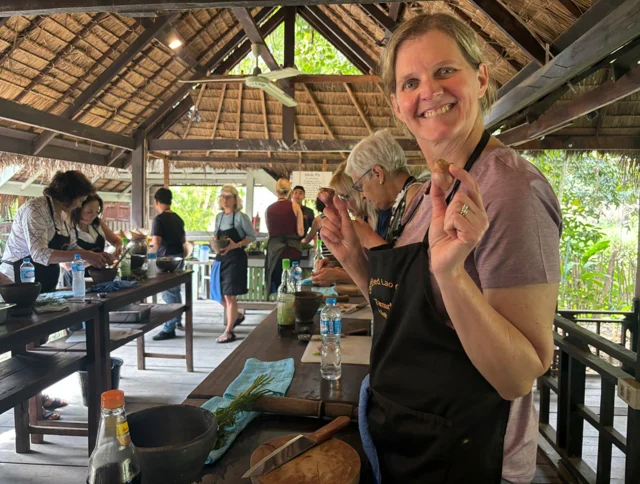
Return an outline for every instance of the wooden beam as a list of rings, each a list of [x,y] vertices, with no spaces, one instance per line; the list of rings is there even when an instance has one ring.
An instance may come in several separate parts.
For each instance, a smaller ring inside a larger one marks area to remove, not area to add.
[[[520,126],[502,133],[497,136],[500,141],[507,145],[514,146],[553,132],[560,129],[568,123],[576,119],[622,99],[628,96],[640,91],[640,65],[615,82],[611,81],[597,87],[577,98],[561,105],[544,114],[533,123]]]
[[[20,190],[21,192],[25,190],[34,183],[37,179],[41,177],[44,172],[43,168],[39,169],[20,186]]]
[[[237,18],[252,44],[259,44],[262,46],[261,51],[261,56],[270,70],[274,71],[280,68],[272,53],[268,48],[264,39],[255,21],[252,17],[249,10],[245,8],[236,7],[231,9],[233,13]]]
[[[11,166],[6,166],[0,169],[0,187],[1,187],[8,182],[23,169],[24,165],[9,165]]]
[[[163,185],[165,188],[169,188],[170,180],[170,161],[169,157],[164,157],[163,162]]]
[[[277,152],[349,152],[361,139],[344,139],[298,140],[292,145],[286,144],[281,140],[271,138],[267,140],[261,139],[188,139],[184,140],[178,139],[153,139],[149,141],[149,151],[160,152],[175,152],[179,151],[192,152],[222,151],[233,152],[237,151],[256,152],[266,152],[270,151]],[[398,142],[405,151],[420,151],[419,147],[414,139],[398,138]]]
[[[310,25],[322,35],[350,60],[355,66],[365,73],[373,73],[378,71],[378,65],[370,56],[324,13],[317,7],[311,7],[307,6],[297,9],[300,14]]]
[[[634,136],[571,136],[553,135],[551,136],[546,136],[542,139],[533,140],[515,147],[517,151],[565,150],[572,151],[590,151],[594,150],[607,151],[640,151],[640,137]]]
[[[362,83],[377,83],[381,81],[380,77],[376,75],[316,75],[314,74],[310,75],[304,74],[290,78],[293,83],[315,83],[313,84],[322,83],[347,83],[351,84]]]
[[[132,154],[131,167],[131,186],[132,190],[131,201],[131,219],[132,227],[137,227],[144,228],[146,224],[145,210],[146,206],[146,194],[147,196],[146,183],[147,151],[147,141],[143,131],[138,130],[134,134],[135,144],[135,148]]]
[[[133,148],[133,140],[129,137],[90,126],[73,120],[67,119],[21,104],[16,103],[0,98],[0,119],[50,131],[55,133],[64,134],[72,137],[132,150]]]
[[[519,18],[499,2],[495,0],[469,0],[469,2],[479,10],[489,19],[512,41],[530,58],[543,66],[546,62],[546,56],[545,49],[529,30],[527,25]]]
[[[214,139],[220,117],[226,91],[227,85],[228,84],[223,84],[221,93],[220,100],[216,113],[214,120],[214,124],[211,135],[210,139]],[[208,156],[209,152],[207,152]]]
[[[264,127],[265,139],[269,139],[269,134],[268,119],[266,101],[265,93],[261,88],[260,91],[261,104],[262,108],[263,118]],[[271,158],[271,152],[268,153],[269,158]]]
[[[360,6],[366,13],[370,15],[377,24],[383,28],[384,28],[387,33],[393,33],[397,27],[397,22],[380,9],[378,5],[372,4],[361,4]]]
[[[13,195],[24,199],[24,197],[35,197],[42,196],[42,193],[46,186],[41,184],[33,184],[23,191],[20,191],[20,187],[21,183],[19,182],[10,181],[5,185],[0,188],[0,194]],[[128,196],[121,200],[119,193],[98,191],[97,194],[106,202],[128,202],[131,198]]]
[[[250,50],[250,42],[242,43],[246,38],[246,33],[243,30],[235,35],[207,61],[206,65],[196,68],[192,78],[197,78],[204,77],[212,71],[215,73],[226,73],[221,68],[219,72],[217,69],[230,54],[240,51],[244,53],[243,58]],[[183,84],[151,115],[139,126],[147,132],[182,100],[186,97],[193,85]],[[276,13],[259,29],[264,37],[278,26]],[[275,9],[272,7],[265,7],[258,12],[255,17],[256,22],[260,22],[270,14]],[[276,16],[276,21],[271,20]]]
[[[238,103],[236,115],[237,119],[236,130],[236,139],[240,139],[241,128],[242,106],[242,100],[244,83],[239,84],[238,97],[237,103]],[[239,156],[239,152],[236,152],[236,157]]]
[[[148,28],[112,63],[87,88],[83,90],[82,94],[72,101],[71,103],[59,117],[66,119],[72,119],[80,113],[84,107],[110,83],[120,71],[152,41],[159,33],[163,29],[179,16],[177,14],[172,14],[159,18]],[[57,134],[48,132],[42,134],[35,140],[33,150],[33,156],[38,155],[42,150]]]
[[[295,24],[297,11],[295,7],[286,7],[284,10],[284,67],[295,67]],[[288,144],[293,144],[294,140],[295,122],[295,118],[296,112],[295,107],[290,107],[282,105],[282,139]],[[283,89],[285,93],[292,97],[295,97],[295,83],[288,78],[284,83]]]
[[[243,165],[254,165],[265,166],[269,164],[277,164],[298,167],[300,163],[299,158],[290,158],[278,159],[274,158],[268,161],[260,157],[243,157],[239,158],[229,157],[186,156],[174,156],[170,157],[171,161],[177,162],[194,163],[198,163],[227,164],[234,165],[238,164]],[[331,167],[336,167],[344,161],[339,158],[332,159],[305,159],[302,163],[302,167],[310,165],[322,165],[323,161]],[[425,166],[425,159],[410,158],[406,160],[410,166]]]
[[[640,35],[640,24],[637,20],[640,9],[640,0],[628,0],[586,33],[575,42],[571,49],[566,49],[540,69],[497,101],[485,122],[485,126],[491,129],[498,126],[504,120],[540,99],[599,61],[612,52]]]
[[[366,116],[355,96],[348,83],[344,83],[345,89],[356,109],[365,126],[371,135],[373,133],[373,129],[368,121]]]
[[[324,128],[331,139],[335,139],[333,132],[321,111],[317,103],[310,90],[307,86],[303,84],[303,88],[319,119]]]
[[[398,21],[401,16],[404,4],[403,2],[396,2],[394,3],[390,3],[389,12],[389,16],[392,20],[397,21]]]

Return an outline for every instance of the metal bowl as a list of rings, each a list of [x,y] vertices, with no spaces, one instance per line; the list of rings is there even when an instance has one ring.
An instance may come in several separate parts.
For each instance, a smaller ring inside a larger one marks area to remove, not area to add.
[[[217,437],[217,420],[213,413],[203,408],[186,405],[169,405],[149,408],[127,415],[131,438],[141,465],[142,484],[190,484],[198,479],[208,455],[213,448]]]
[[[114,280],[118,273],[117,268],[102,268],[90,267],[87,269],[89,276],[93,279],[94,283],[98,284],[104,282],[110,282]]]
[[[160,272],[172,272],[179,268],[183,262],[184,258],[176,256],[170,256],[166,257],[158,257],[156,261],[156,266]]]
[[[17,283],[4,285],[0,286],[0,294],[6,303],[16,305],[8,309],[10,316],[29,316],[32,312],[36,301],[41,291],[41,285],[38,281],[33,283]]]

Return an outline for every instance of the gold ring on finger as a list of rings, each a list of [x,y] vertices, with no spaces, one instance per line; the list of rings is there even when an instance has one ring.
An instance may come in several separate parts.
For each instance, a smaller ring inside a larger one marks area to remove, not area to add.
[[[469,210],[469,205],[465,204],[463,204],[463,205],[459,213],[460,213],[461,216],[466,217],[467,214]]]

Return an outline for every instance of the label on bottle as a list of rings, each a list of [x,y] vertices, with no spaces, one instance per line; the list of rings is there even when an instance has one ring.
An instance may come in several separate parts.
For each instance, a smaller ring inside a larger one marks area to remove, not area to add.
[[[295,298],[293,294],[285,294],[281,295],[277,303],[277,319],[278,325],[285,326],[290,326],[295,325],[295,311],[294,307],[295,303]]]
[[[23,268],[25,269],[21,269],[21,273],[20,274],[21,280],[32,279],[36,278],[35,277],[35,270],[32,268]]]
[[[131,442],[130,434],[129,430],[128,421],[123,421],[125,422],[118,423],[116,427],[116,436],[119,443],[123,446],[128,446]]]
[[[342,321],[341,317],[339,317],[333,319],[333,323],[332,334],[340,335],[342,332]]]
[[[320,324],[320,331],[321,335],[325,335],[330,334],[330,328],[329,330],[330,324],[331,322],[329,318],[325,318],[321,317]]]

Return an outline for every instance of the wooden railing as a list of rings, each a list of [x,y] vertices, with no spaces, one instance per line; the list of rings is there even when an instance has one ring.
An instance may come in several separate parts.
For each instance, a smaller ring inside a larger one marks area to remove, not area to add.
[[[612,452],[614,444],[625,456],[624,483],[640,483],[640,410],[627,406],[627,421],[626,436],[614,428],[614,415],[617,389],[622,379],[631,379],[640,382],[640,361],[638,353],[582,327],[574,320],[558,315],[555,319],[554,341],[558,349],[557,373],[550,371],[539,380],[540,400],[540,432],[560,456],[562,466],[581,482],[590,483],[609,483],[612,479]],[[598,431],[598,449],[596,470],[592,468],[583,458],[584,430],[585,421]],[[599,409],[585,403],[587,368],[597,372],[600,378],[600,396]],[[638,301],[634,301],[634,313],[621,313],[628,324],[623,334],[630,333],[632,348],[637,349],[639,336],[638,323],[640,314]],[[557,423],[554,429],[550,422],[552,390],[557,394]],[[596,314],[591,311],[561,311],[562,314]],[[598,312],[612,317],[613,313]]]

